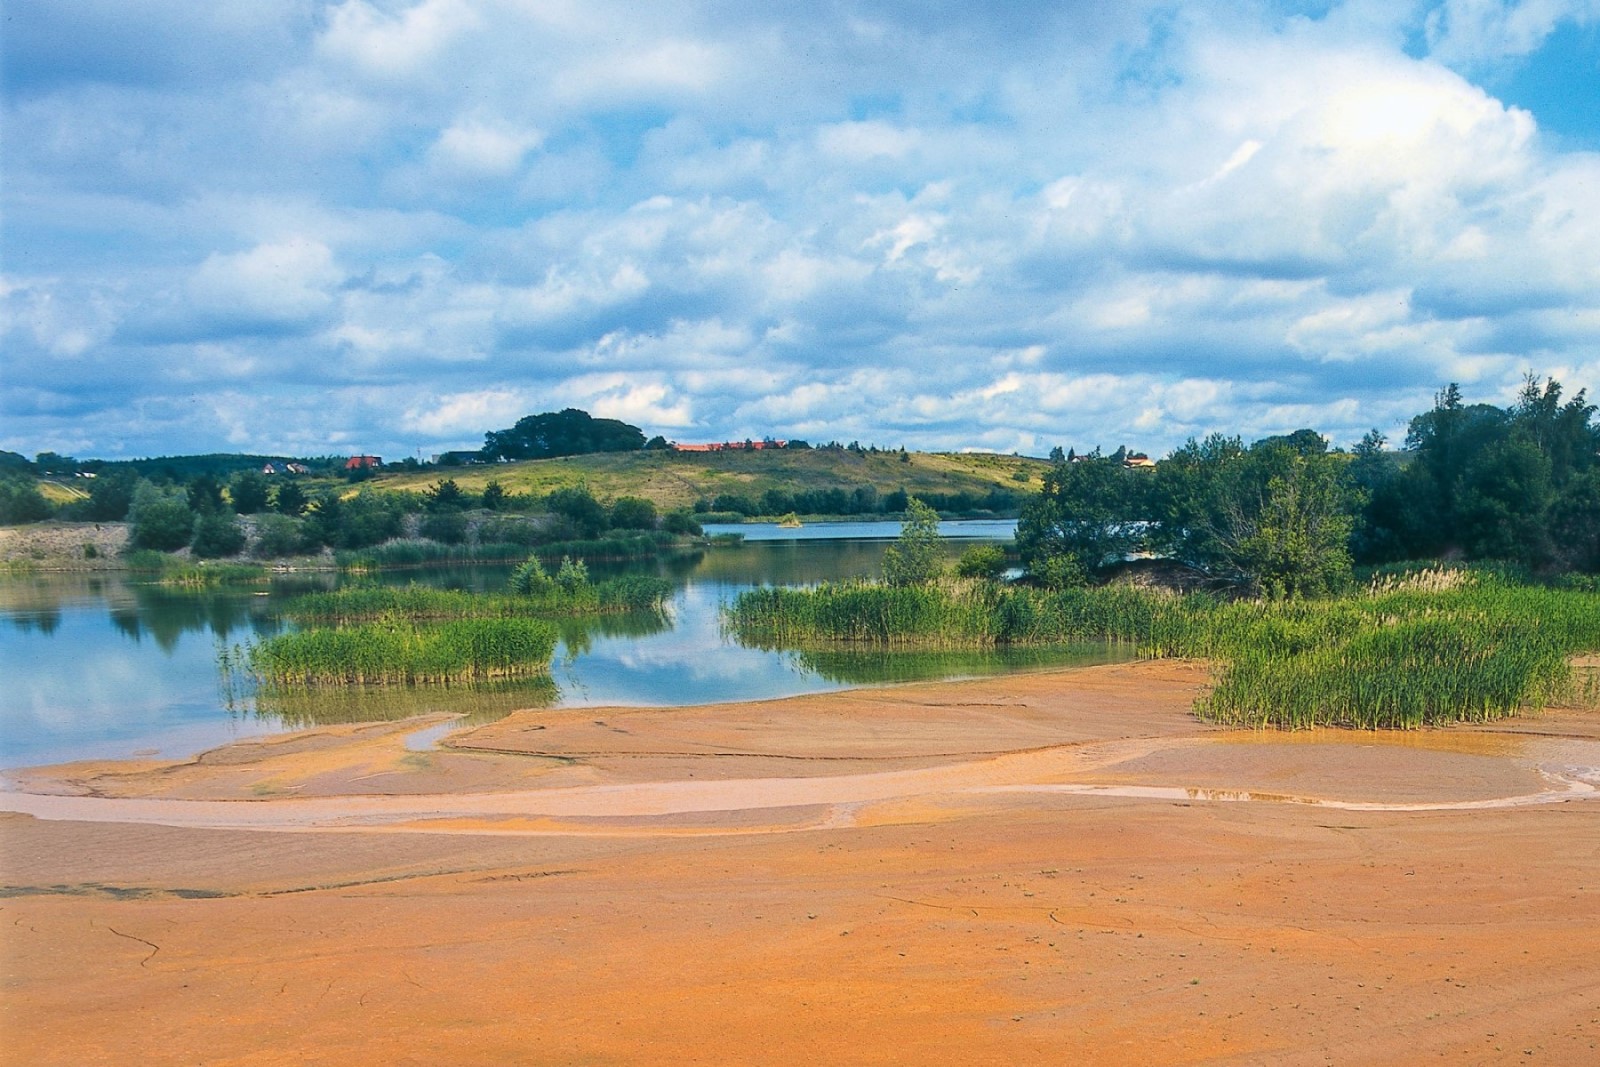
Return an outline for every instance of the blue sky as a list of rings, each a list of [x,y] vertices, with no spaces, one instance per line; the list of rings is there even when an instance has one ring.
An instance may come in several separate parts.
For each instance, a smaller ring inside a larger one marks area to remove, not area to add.
[[[1600,394],[1600,0],[1030,3],[503,0],[8,0],[4,22],[0,448],[108,457],[214,451],[411,455],[469,446],[528,413],[575,405],[683,441],[773,436],[1031,453],[1125,443],[1157,454],[1212,430],[1257,437],[1310,425],[1346,445],[1374,426],[1395,439],[1445,382],[1459,381],[1469,399],[1506,403],[1528,369]]]

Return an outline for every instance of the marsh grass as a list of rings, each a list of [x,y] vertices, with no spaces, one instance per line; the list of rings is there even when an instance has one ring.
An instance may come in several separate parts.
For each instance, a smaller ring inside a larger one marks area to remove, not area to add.
[[[434,541],[417,539],[393,541],[361,550],[342,550],[335,553],[335,563],[339,569],[358,573],[372,570],[454,563],[487,563],[520,561],[527,556],[528,548],[522,545],[506,543],[492,543],[473,545],[452,545]]]
[[[321,625],[348,625],[385,617],[398,617],[418,622],[457,619],[529,618],[660,611],[672,588],[668,580],[643,576],[629,576],[567,588],[551,583],[527,594],[483,594],[413,585],[396,587],[360,586],[303,595],[288,603],[283,613],[301,623]]]
[[[1216,664],[1215,685],[1197,703],[1197,712],[1223,724],[1410,728],[1451,721],[1484,720],[1562,700],[1595,701],[1600,695],[1592,671],[1573,672],[1572,657],[1600,650],[1600,593],[1520,584],[1494,571],[1386,575],[1363,595],[1323,600],[1226,602],[1206,595],[1179,596],[1126,586],[1053,591],[981,581],[954,581],[900,588],[864,582],[827,584],[807,589],[762,588],[742,594],[726,611],[725,626],[741,642],[765,648],[818,649],[857,647],[936,649],[1048,646],[1096,640],[1133,644],[1143,656],[1205,658]]]
[[[228,584],[265,584],[269,579],[268,569],[262,565],[250,563],[201,563],[183,564],[171,562],[161,570],[159,585],[192,588],[204,588]]]
[[[401,616],[388,616],[355,625],[317,628],[277,635],[256,643],[248,652],[249,671],[267,689],[326,685],[447,685],[548,674],[558,634],[552,623],[530,618],[462,618],[426,625]]]

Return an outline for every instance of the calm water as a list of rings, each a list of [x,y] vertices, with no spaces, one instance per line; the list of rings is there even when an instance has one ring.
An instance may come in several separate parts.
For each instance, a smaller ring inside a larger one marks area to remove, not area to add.
[[[1105,649],[1002,653],[768,652],[740,647],[720,631],[720,606],[742,589],[762,584],[795,584],[879,574],[885,543],[898,533],[898,524],[832,524],[833,540],[822,523],[791,532],[763,526],[738,527],[749,543],[631,567],[669,577],[677,587],[665,619],[621,617],[565,626],[549,682],[522,682],[484,689],[390,689],[268,698],[219,668],[219,660],[240,653],[253,639],[282,630],[276,607],[296,592],[341,580],[324,574],[276,582],[267,593],[257,589],[174,590],[113,576],[66,575],[0,579],[0,768],[84,758],[190,754],[237,738],[324,722],[394,718],[447,709],[484,720],[529,706],[672,705],[776,697],[869,684],[982,674],[1110,658]],[[476,567],[390,573],[383,580],[485,590],[502,588],[509,568]],[[1009,540],[1015,523],[945,524],[951,541]],[[595,566],[596,578],[630,568]]]

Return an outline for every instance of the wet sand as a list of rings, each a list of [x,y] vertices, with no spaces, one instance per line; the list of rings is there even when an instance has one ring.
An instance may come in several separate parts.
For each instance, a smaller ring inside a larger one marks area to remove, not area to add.
[[[0,1062],[20,1064],[1197,1063],[1596,1063],[1600,1050],[1600,712],[1564,708],[1492,726],[1408,733],[1240,733],[1199,724],[1187,710],[1207,675],[1199,665],[1160,662],[689,709],[588,709],[528,712],[422,746],[443,719],[340,727],[246,741],[187,761],[77,764],[14,774],[0,801],[1,925],[5,970]]]

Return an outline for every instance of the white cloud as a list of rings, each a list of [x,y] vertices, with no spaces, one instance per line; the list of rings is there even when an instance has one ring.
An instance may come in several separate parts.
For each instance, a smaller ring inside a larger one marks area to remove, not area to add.
[[[1426,33],[1432,55],[1445,63],[1479,66],[1528,55],[1537,50],[1563,20],[1587,22],[1600,18],[1600,4],[1592,0],[1446,0],[1443,4],[1429,13],[1426,19]]]
[[[465,444],[514,415],[568,403],[714,438],[759,433],[947,447],[1127,441],[1156,450],[1216,428],[1255,436],[1302,417],[1340,439],[1426,402],[1448,375],[1503,393],[1525,368],[1563,368],[1593,390],[1600,337],[1600,158],[1551,144],[1477,72],[1513,59],[1536,64],[1551,32],[1600,17],[1596,2],[1446,3],[1429,23],[1411,6],[1347,0],[1314,17],[1300,5],[1143,2],[1099,8],[840,11],[617,0],[349,0],[320,10],[239,11],[196,23],[197,41],[235,59],[174,73],[153,30],[143,59],[104,40],[127,19],[104,4],[50,9],[83,48],[25,76],[7,111],[7,181],[1,190],[13,283],[3,297],[7,431],[65,440],[64,419],[103,414],[109,448],[209,449],[206,438],[319,441],[341,434],[373,449]],[[221,387],[264,398],[197,420],[188,396]],[[42,369],[64,359],[84,373],[71,383]]]
[[[521,391],[506,389],[491,389],[431,398],[426,404],[410,408],[403,414],[403,428],[438,438],[473,438],[493,429],[502,429],[515,423],[517,419],[528,413],[530,401]]]
[[[540,144],[544,138],[541,132],[477,119],[463,119],[442,131],[430,150],[431,159],[445,170],[490,176],[504,176],[517,170],[527,152]]]
[[[365,0],[346,0],[329,11],[325,28],[318,40],[318,48],[327,55],[350,63],[367,72],[390,76],[399,76],[415,70],[433,57],[453,38],[478,24],[478,17],[466,0],[424,0],[392,15]]]
[[[334,302],[329,290],[343,278],[333,261],[331,250],[321,242],[301,237],[293,237],[234,254],[213,253],[202,262],[189,280],[189,293],[195,305],[211,313],[257,317],[273,321],[296,322],[328,311]]]

